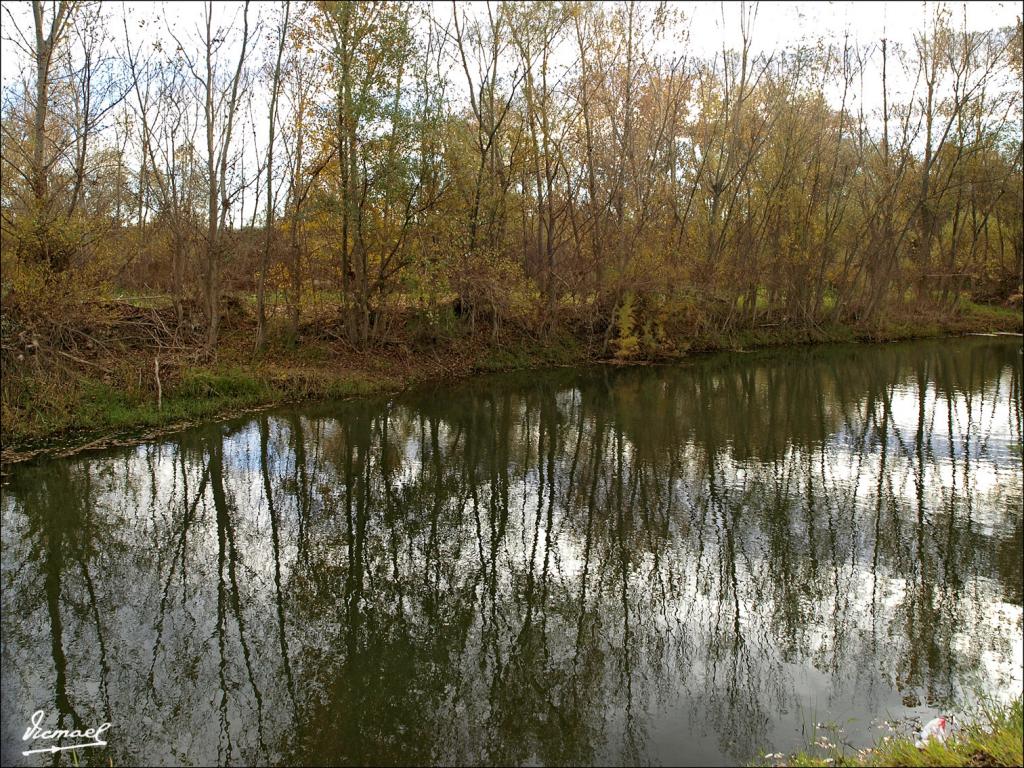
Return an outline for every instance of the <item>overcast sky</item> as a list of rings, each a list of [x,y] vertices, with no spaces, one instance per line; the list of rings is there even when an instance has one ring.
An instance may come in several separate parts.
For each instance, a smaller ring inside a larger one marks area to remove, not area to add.
[[[764,2],[760,3],[754,28],[754,48],[761,50],[779,49],[800,41],[824,37],[839,39],[848,31],[853,39],[863,42],[880,39],[884,35],[894,41],[909,43],[934,3],[908,2]],[[673,4],[684,12],[689,33],[689,51],[697,55],[712,55],[725,45],[734,47],[739,39],[739,3],[681,2]],[[975,2],[947,4],[953,15],[954,25],[959,26],[965,16],[969,29],[988,29],[1013,24],[1022,7],[1017,2]],[[5,86],[15,77],[25,61],[11,41],[12,16],[25,31],[30,31],[31,11],[29,1],[4,2],[2,20],[3,33],[0,75]],[[176,29],[187,30],[198,24],[202,15],[202,4],[197,2],[128,2],[123,4],[131,17],[152,16],[164,5]],[[121,3],[106,2],[119,41],[123,39],[120,18]],[[451,3],[437,0],[432,3],[434,15],[443,20],[451,15]],[[218,10],[224,19],[237,2],[221,2]],[[163,25],[154,25],[146,36],[160,34]]]
[[[937,3],[905,2],[863,2],[765,2],[760,4],[754,32],[754,47],[766,50],[778,49],[802,40],[823,37],[838,39],[849,29],[852,38],[864,43],[885,37],[909,45],[915,31],[920,30],[926,15],[930,15]],[[720,49],[724,34],[727,43],[738,43],[738,3],[725,3],[726,27],[722,25],[722,3],[681,3],[692,20],[691,45],[697,50]],[[1020,13],[1020,2],[967,2],[945,4],[953,14],[953,25],[959,27],[965,14],[968,28],[976,31],[1011,25]]]

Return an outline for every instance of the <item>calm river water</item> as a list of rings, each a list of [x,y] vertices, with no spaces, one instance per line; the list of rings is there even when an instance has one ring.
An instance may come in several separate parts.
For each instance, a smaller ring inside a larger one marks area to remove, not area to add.
[[[978,338],[717,355],[663,368],[566,370],[484,378],[395,397],[290,409],[199,427],[155,443],[11,467],[2,495],[2,763],[69,764],[70,752],[23,755],[24,750],[83,740],[22,740],[34,711],[44,710],[43,727],[90,728],[109,721],[105,747],[79,750],[82,764],[420,763],[746,763],[762,750],[790,752],[814,738],[815,722],[835,723],[832,741],[861,747],[879,736],[880,718],[930,717],[942,707],[961,707],[980,691],[1006,699],[1022,687],[1022,363],[1020,338]]]

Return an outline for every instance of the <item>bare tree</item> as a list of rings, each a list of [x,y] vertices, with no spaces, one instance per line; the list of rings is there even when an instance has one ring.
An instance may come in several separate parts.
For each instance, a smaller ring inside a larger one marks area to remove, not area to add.
[[[265,307],[266,275],[269,264],[274,222],[275,199],[273,193],[273,159],[277,113],[277,108],[281,77],[281,63],[287,38],[290,13],[290,0],[285,0],[282,21],[279,28],[277,53],[271,81],[271,96],[268,120],[267,171],[267,194],[264,249],[262,253],[260,273],[257,292],[257,325],[256,348],[262,351],[265,341],[266,312]]]
[[[197,57],[190,56],[181,40],[171,32],[183,54],[184,60],[197,85],[202,98],[206,140],[208,199],[207,226],[203,270],[203,284],[207,322],[207,351],[215,354],[219,330],[220,310],[221,271],[227,232],[227,217],[233,200],[245,183],[229,187],[229,170],[233,162],[232,141],[239,101],[238,97],[250,39],[249,16],[249,0],[245,1],[242,12],[242,26],[237,63],[231,76],[225,81],[218,66],[220,53],[234,28],[233,23],[227,28],[213,28],[214,3],[204,3],[203,25],[200,35],[200,53]]]

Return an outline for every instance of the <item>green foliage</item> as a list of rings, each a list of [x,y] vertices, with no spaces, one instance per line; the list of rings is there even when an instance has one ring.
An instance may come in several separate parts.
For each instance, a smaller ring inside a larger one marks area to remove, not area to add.
[[[1007,706],[988,704],[983,706],[974,721],[953,734],[944,744],[933,740],[920,749],[916,747],[912,736],[880,740],[873,748],[850,754],[836,747],[826,755],[801,752],[787,758],[783,761],[763,760],[756,764],[795,766],[1017,766],[1024,764],[1024,700],[1019,697]]]
[[[407,328],[410,339],[415,346],[427,346],[455,339],[465,334],[468,329],[460,323],[450,302],[445,302],[424,310],[412,313],[407,322]]]
[[[9,236],[12,249],[25,263],[39,266],[56,273],[63,272],[73,265],[81,253],[90,233],[90,223],[81,216],[52,216],[45,207],[35,202],[28,210],[14,216]]]
[[[664,303],[655,297],[647,296],[640,296],[633,292],[627,292],[615,314],[616,335],[614,341],[615,359],[622,361],[639,358],[643,356],[656,357],[663,355],[670,351],[665,327],[667,315]]]
[[[636,304],[635,297],[632,292],[628,292],[620,303],[615,315],[616,336],[614,342],[615,357],[619,360],[626,360],[634,358],[639,354],[641,341],[636,322]]]

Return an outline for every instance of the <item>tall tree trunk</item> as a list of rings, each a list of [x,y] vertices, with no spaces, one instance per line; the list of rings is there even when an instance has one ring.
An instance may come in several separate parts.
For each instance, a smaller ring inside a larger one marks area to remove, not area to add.
[[[257,297],[257,328],[256,347],[261,352],[265,345],[266,312],[265,307],[266,276],[269,264],[274,221],[273,176],[273,157],[275,137],[276,117],[281,71],[281,62],[287,36],[290,8],[290,0],[286,0],[283,23],[280,32],[279,42],[272,83],[270,108],[268,122],[269,131],[267,157],[267,200],[264,247],[261,256],[261,266]]]

